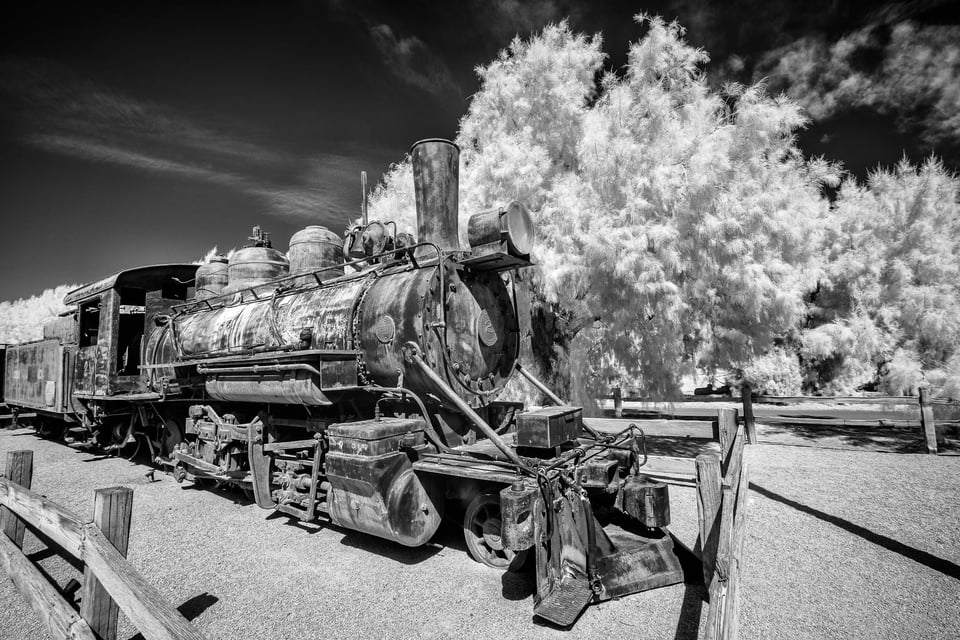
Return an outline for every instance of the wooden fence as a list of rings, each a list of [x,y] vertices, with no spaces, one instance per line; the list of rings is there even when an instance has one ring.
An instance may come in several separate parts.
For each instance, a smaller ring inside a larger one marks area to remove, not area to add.
[[[634,424],[642,429],[646,436],[662,436],[718,441],[720,453],[709,453],[690,458],[651,455],[641,469],[644,474],[668,483],[696,487],[698,506],[698,539],[693,553],[701,559],[704,585],[709,595],[709,607],[704,638],[708,640],[736,640],[738,631],[740,568],[743,560],[749,478],[744,458],[745,445],[756,442],[755,430],[745,418],[741,420],[738,409],[726,407],[717,410],[713,416],[707,415],[692,419],[658,419],[589,418],[584,421],[594,428],[608,432],[622,429],[625,425]]]
[[[715,454],[702,454],[696,458],[699,535],[698,544],[704,572],[704,583],[709,593],[709,609],[704,639],[709,640],[735,640],[738,634],[740,569],[743,557],[749,478],[747,466],[743,459],[744,447],[747,441],[745,425],[736,423],[736,418],[727,413],[721,421],[721,452],[719,456]],[[736,410],[725,410],[734,414]]]
[[[740,398],[728,397],[687,396],[683,401],[670,403],[656,402],[643,398],[625,398],[617,387],[606,400],[613,400],[613,414],[618,417],[623,416],[623,402],[650,403],[651,407],[642,409],[642,413],[657,416],[681,417],[678,423],[699,413],[698,419],[703,419],[714,411],[703,408],[690,408],[703,403],[737,403],[740,407],[749,442],[756,442],[755,423],[757,419],[766,424],[802,425],[808,427],[851,427],[864,426],[917,427],[923,432],[928,453],[936,453],[945,446],[947,433],[952,429],[955,435],[960,434],[960,422],[953,420],[936,420],[933,411],[934,405],[960,407],[960,401],[942,398],[930,398],[928,389],[921,388],[917,396],[882,396],[878,395],[850,397],[834,396],[781,396],[753,395],[749,387],[743,386]],[[916,407],[916,413],[905,419],[881,417],[865,418],[830,415],[831,410],[841,413],[844,405],[877,405],[885,407]],[[775,406],[794,413],[803,405],[811,404],[827,405],[830,409],[817,409],[816,413],[827,414],[818,416],[806,411],[799,415],[779,415]]]
[[[205,637],[126,561],[133,491],[125,486],[95,490],[93,522],[85,522],[76,515],[31,490],[33,465],[33,451],[12,451],[7,454],[5,477],[0,477],[0,521],[4,535],[0,535],[0,564],[45,625],[52,639],[116,640],[118,613],[121,609],[147,640],[201,640]],[[26,529],[82,572],[79,612],[71,605],[57,588],[22,550]]]

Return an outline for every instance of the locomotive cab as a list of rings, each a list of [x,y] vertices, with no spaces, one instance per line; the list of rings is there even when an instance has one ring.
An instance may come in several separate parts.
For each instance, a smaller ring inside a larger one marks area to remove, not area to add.
[[[162,314],[168,314],[172,305],[186,301],[197,265],[172,264],[142,267],[123,271],[100,281],[71,291],[63,301],[68,305],[76,305],[78,312],[78,347],[74,372],[74,396],[82,400],[93,401],[105,398],[120,399],[125,396],[147,393],[150,373],[141,369],[143,360],[144,336],[148,334],[155,318]]]

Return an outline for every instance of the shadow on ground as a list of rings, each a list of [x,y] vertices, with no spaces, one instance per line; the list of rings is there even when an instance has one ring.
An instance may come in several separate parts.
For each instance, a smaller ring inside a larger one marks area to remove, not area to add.
[[[197,595],[189,599],[177,607],[178,611],[188,620],[191,621],[195,619],[210,607],[219,601],[218,597],[207,592]],[[143,634],[139,633],[131,637],[130,640],[145,640]]]
[[[827,513],[781,495],[751,481],[750,489],[763,496],[838,527],[871,543],[898,554],[950,577],[960,580],[960,566],[950,561],[910,546],[839,517]]]
[[[865,426],[776,425],[762,425],[760,432],[760,440],[764,443],[823,448],[909,454],[927,452],[925,438],[923,432],[914,427]],[[960,454],[960,447],[955,439],[948,439],[946,445],[939,447],[942,452],[949,454]]]

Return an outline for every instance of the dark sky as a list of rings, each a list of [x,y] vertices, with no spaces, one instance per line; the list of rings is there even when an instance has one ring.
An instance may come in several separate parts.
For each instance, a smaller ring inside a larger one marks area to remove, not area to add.
[[[252,225],[261,224],[283,249],[291,233],[308,224],[326,224],[338,230],[359,213],[359,171],[366,170],[373,182],[420,137],[453,137],[477,84],[474,68],[490,61],[517,34],[524,36],[566,16],[575,30],[603,34],[608,69],[619,70],[625,62],[628,44],[644,34],[631,17],[642,10],[681,20],[690,42],[711,52],[710,82],[768,80],[771,90],[789,92],[808,109],[813,123],[798,137],[805,151],[840,161],[856,176],[906,155],[917,161],[935,151],[955,170],[960,164],[960,32],[950,3],[775,2],[567,2],[562,0],[429,2],[271,2],[6,3],[0,11],[0,213],[4,225],[0,257],[0,300],[28,296],[58,284],[88,282],[133,265],[196,260],[215,244],[224,249],[242,245]]]

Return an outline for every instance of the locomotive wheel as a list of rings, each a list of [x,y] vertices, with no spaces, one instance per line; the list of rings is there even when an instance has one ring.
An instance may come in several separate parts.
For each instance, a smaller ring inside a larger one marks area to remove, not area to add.
[[[466,544],[470,555],[477,561],[492,568],[503,569],[509,567],[516,553],[504,547],[501,540],[501,514],[499,493],[480,493],[470,503],[465,513],[463,527]]]

